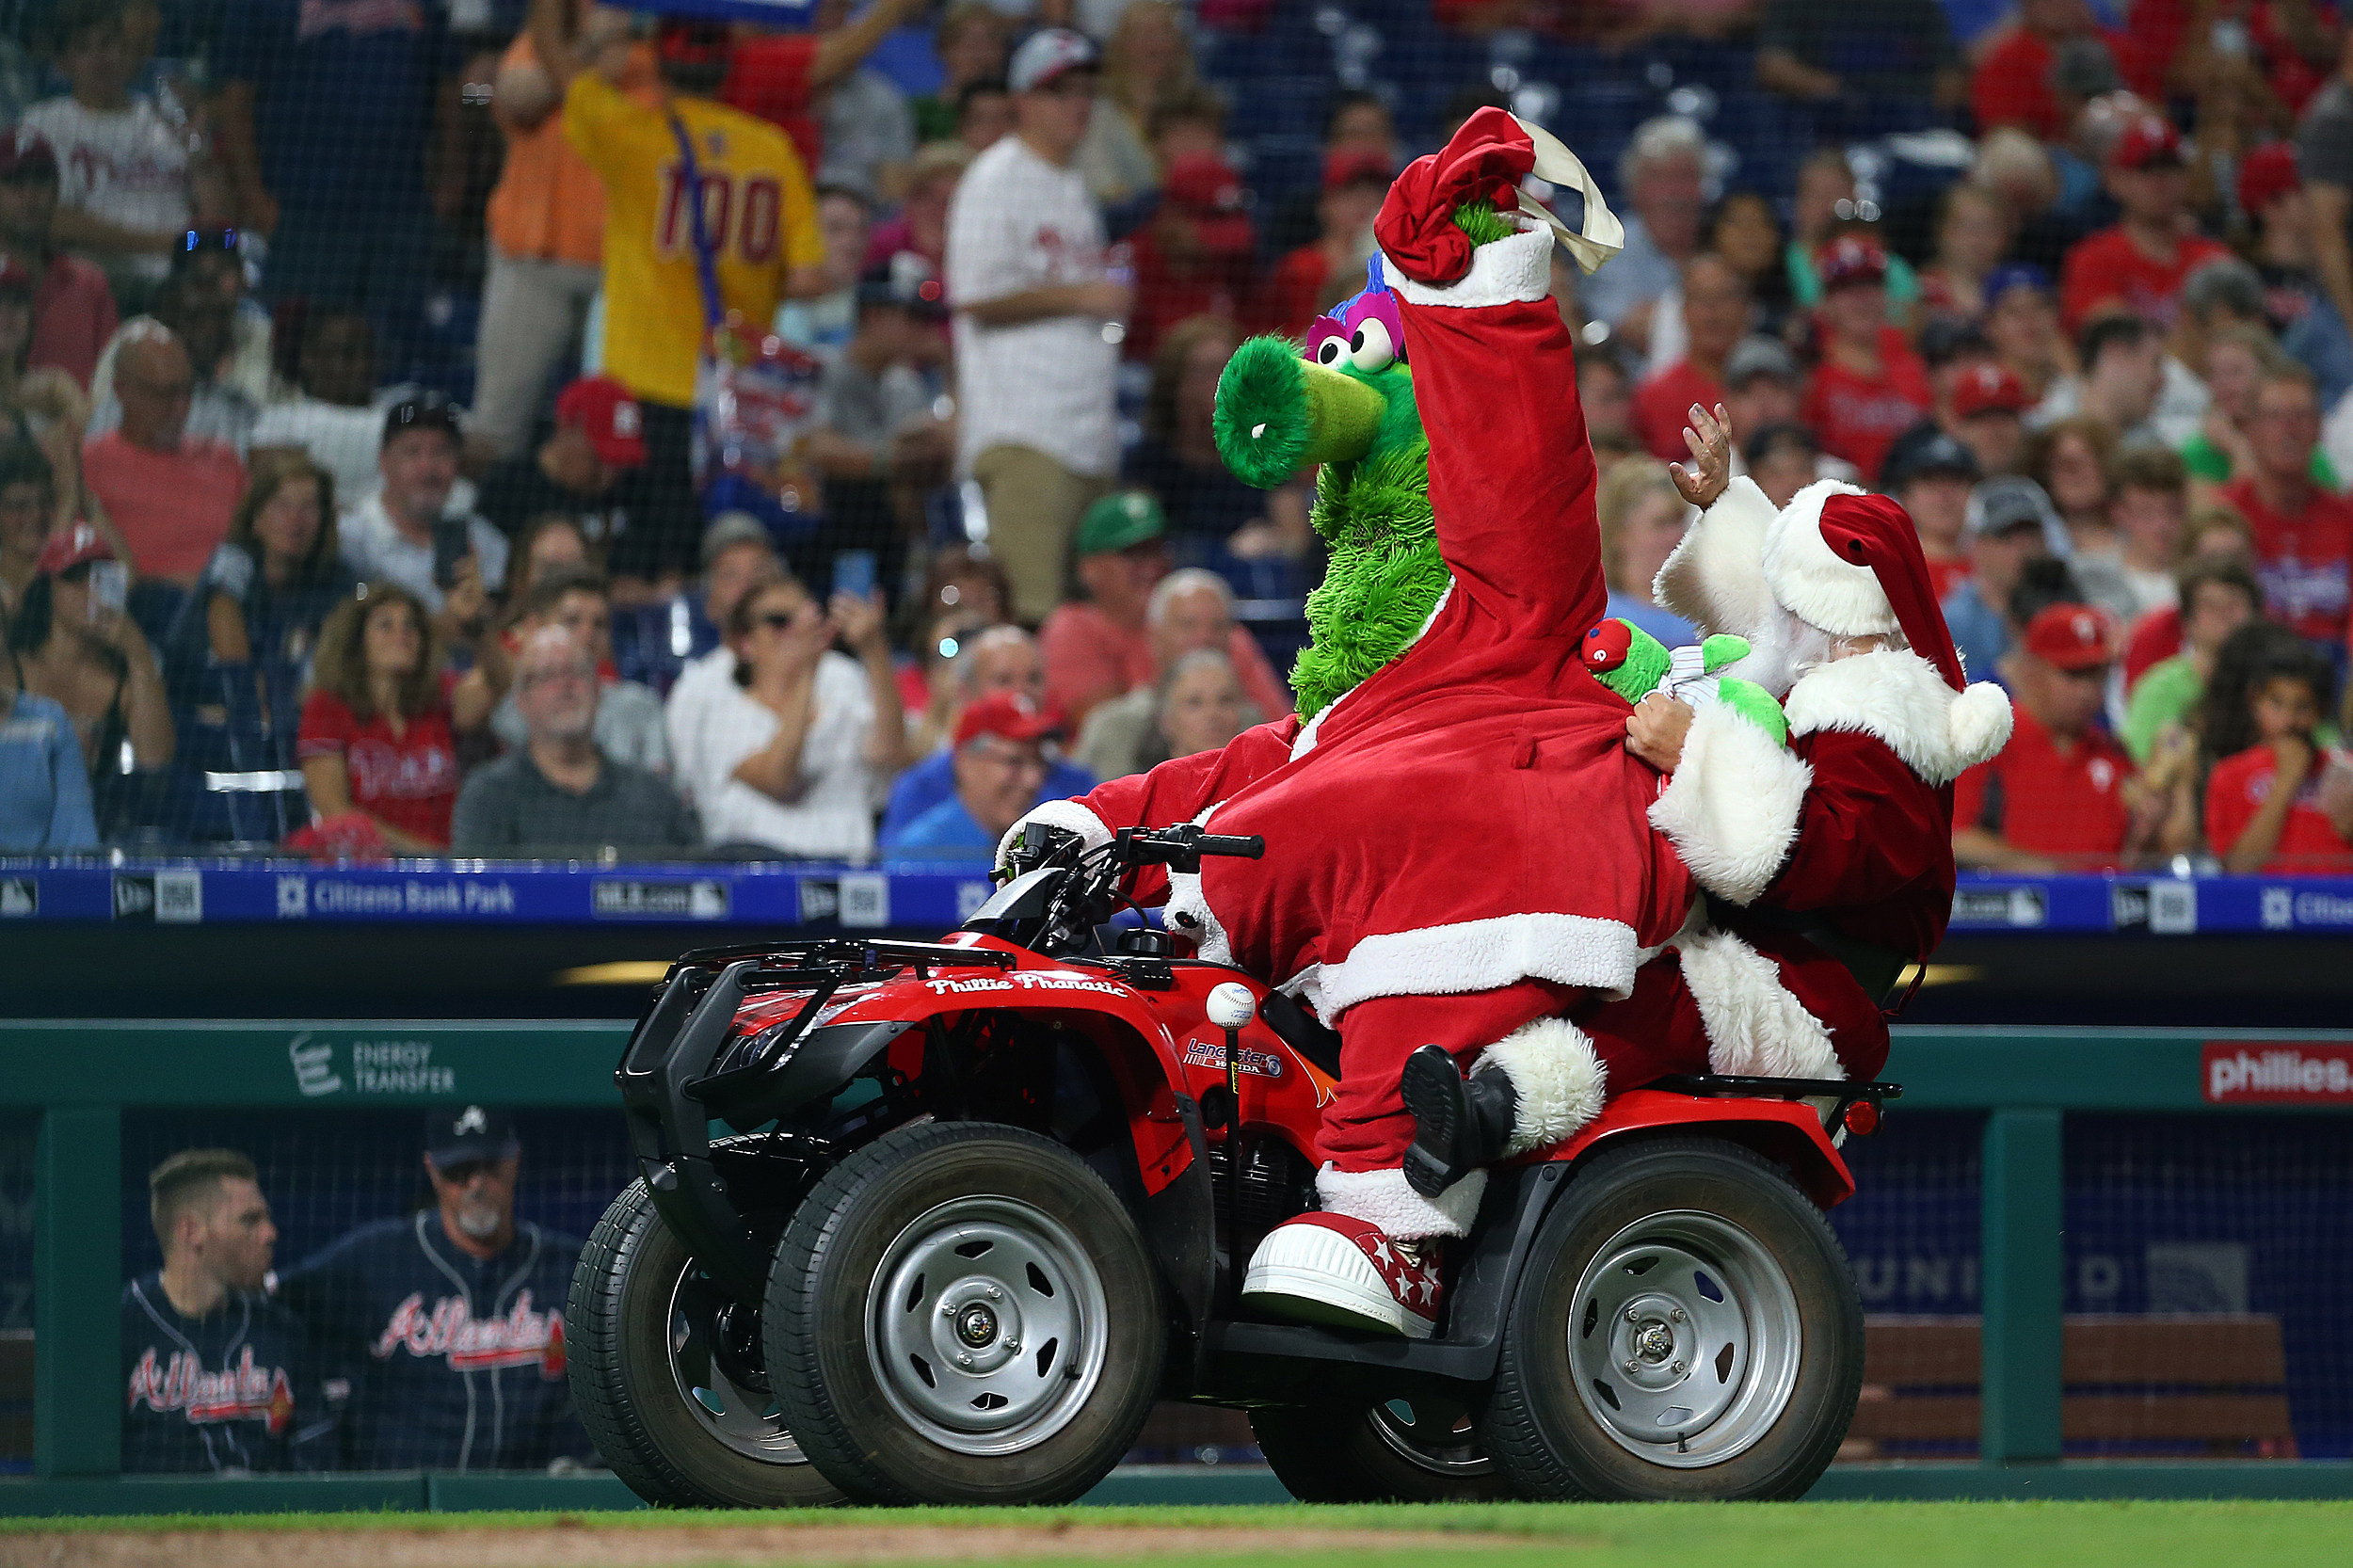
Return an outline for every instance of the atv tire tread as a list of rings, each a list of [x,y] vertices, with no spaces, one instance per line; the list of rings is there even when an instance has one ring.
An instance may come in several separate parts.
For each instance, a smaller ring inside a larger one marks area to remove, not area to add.
[[[957,1144],[983,1141],[1032,1145],[1066,1165],[1069,1180],[1092,1183],[1114,1209],[1127,1211],[1108,1184],[1062,1144],[1026,1129],[996,1123],[930,1122],[899,1128],[856,1151],[829,1171],[794,1212],[777,1250],[766,1301],[767,1368],[773,1389],[792,1420],[792,1429],[805,1454],[852,1499],[863,1503],[913,1507],[929,1501],[894,1479],[860,1448],[819,1367],[815,1294],[800,1288],[808,1271],[841,1242],[851,1199],[871,1181]],[[1102,1472],[1108,1471],[1131,1446],[1152,1408],[1149,1397],[1139,1403]],[[1102,1479],[1098,1473],[1083,1482],[1019,1501],[1048,1503],[1073,1500]],[[1160,1345],[1155,1340],[1149,1382],[1157,1389]]]

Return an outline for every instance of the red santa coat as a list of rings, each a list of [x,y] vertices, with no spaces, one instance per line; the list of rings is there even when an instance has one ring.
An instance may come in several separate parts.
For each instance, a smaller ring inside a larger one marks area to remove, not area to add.
[[[1674,977],[1646,980],[1630,1009],[1588,1023],[1603,1059],[1615,1066],[1618,1041],[1672,1038],[1667,1054],[1702,1058],[1718,1072],[1817,1077],[1874,1077],[1884,1064],[1889,1038],[1878,1003],[1844,967],[1773,914],[1801,916],[1910,962],[1925,962],[1944,936],[1957,877],[1950,843],[1955,778],[2007,741],[2010,710],[1996,687],[1954,688],[1932,662],[1910,648],[1886,648],[1806,668],[1784,698],[1792,741],[1785,748],[1727,708],[1705,708],[1695,718],[1675,773],[1650,814],[1705,888],[1744,912],[1678,937]],[[1779,540],[1775,567],[1786,584],[1793,554],[1801,576],[1815,573],[1807,609],[1849,634],[1892,625],[1895,613],[1865,578],[1833,575],[1796,548],[1816,539],[1824,498],[1810,490],[1776,518],[1761,495],[1737,483],[1661,575],[1662,589],[1712,630],[1746,626],[1766,645],[1768,665],[1788,654],[1793,621],[1785,609],[1753,600],[1765,538]]]
[[[1413,284],[1392,266],[1430,456],[1433,513],[1452,584],[1417,643],[1302,728],[1294,719],[1251,730],[1210,758],[1185,758],[1033,816],[1100,840],[1112,826],[1203,819],[1217,833],[1263,835],[1263,860],[1208,860],[1199,875],[1171,878],[1170,923],[1197,934],[1204,955],[1233,962],[1302,996],[1343,1036],[1343,1099],[1328,1119],[1321,1153],[1349,1171],[1394,1168],[1412,1134],[1395,1088],[1404,1056],[1426,1040],[1471,1054],[1577,1000],[1577,988],[1626,993],[1644,956],[1682,926],[1695,891],[1679,858],[1644,821],[1658,783],[1623,746],[1629,706],[1584,668],[1580,641],[1605,611],[1593,463],[1577,392],[1573,342],[1548,296],[1550,232],[1540,228],[1479,248],[1468,275],[1446,289]],[[1353,1010],[1379,999],[1502,993],[1454,1012],[1476,1025],[1450,1030],[1449,1008]]]

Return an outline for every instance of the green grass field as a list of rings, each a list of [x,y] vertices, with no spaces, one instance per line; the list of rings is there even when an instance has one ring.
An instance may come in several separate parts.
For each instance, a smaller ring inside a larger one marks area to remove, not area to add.
[[[709,1563],[783,1560],[892,1562],[895,1531],[947,1528],[967,1534],[954,1554],[910,1550],[915,1559],[1133,1568],[1214,1560],[1224,1568],[1517,1568],[1561,1562],[1603,1568],[1681,1568],[1720,1563],[1745,1568],[1841,1568],[1868,1561],[1901,1568],[2170,1568],[2171,1564],[2353,1565],[2353,1502],[2071,1502],[1755,1504],[1752,1505],[1523,1505],[1407,1507],[836,1511],[778,1513],[527,1513],[206,1515],[0,1521],[0,1563],[74,1560],[108,1535],[114,1547],[135,1548],[137,1538],[171,1533],[177,1563],[236,1562],[246,1549],[266,1557],[267,1538],[287,1530],[315,1531],[316,1561],[361,1561],[369,1531],[402,1531],[409,1547],[444,1536],[452,1568],[507,1552],[477,1552],[500,1533],[519,1547],[532,1532],[600,1531],[621,1560],[636,1531],[758,1529],[766,1539],[744,1556],[713,1540]],[[1342,1549],[1318,1549],[1311,1540],[1220,1542],[1226,1531],[1351,1532]],[[1101,1531],[1149,1530],[1138,1551],[1096,1550]],[[1036,1530],[1086,1532],[1080,1552],[1037,1545]],[[782,1551],[772,1531],[781,1526],[809,1532]],[[980,1538],[1006,1528],[1017,1531],[1000,1553]],[[875,1532],[862,1547],[845,1545],[837,1532]],[[1395,1548],[1365,1544],[1367,1530],[1398,1537]],[[1171,1550],[1169,1529],[1188,1531],[1182,1549]],[[110,1549],[106,1560],[136,1560]]]

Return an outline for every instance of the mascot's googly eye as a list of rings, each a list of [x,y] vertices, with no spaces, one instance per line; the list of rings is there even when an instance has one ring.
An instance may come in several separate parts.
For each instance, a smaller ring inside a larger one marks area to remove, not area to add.
[[[1348,345],[1351,364],[1358,371],[1369,374],[1386,369],[1396,359],[1395,346],[1386,325],[1377,318],[1369,317],[1356,325]]]
[[[1316,349],[1314,357],[1319,363],[1328,367],[1337,366],[1350,352],[1351,345],[1338,337],[1326,338]]]

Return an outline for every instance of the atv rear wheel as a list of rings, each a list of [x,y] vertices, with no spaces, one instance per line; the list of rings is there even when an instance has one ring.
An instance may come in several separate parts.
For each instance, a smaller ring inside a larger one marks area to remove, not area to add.
[[[843,1496],[808,1460],[779,1417],[762,1370],[756,1305],[729,1302],[702,1272],[660,1218],[641,1180],[615,1199],[581,1254],[567,1304],[566,1343],[574,1403],[597,1448],[618,1478],[650,1504],[683,1507],[808,1507],[840,1502]]]
[[[1261,1408],[1251,1412],[1252,1430],[1277,1480],[1300,1501],[1328,1503],[1484,1501],[1512,1496],[1507,1478],[1484,1451],[1466,1405],[1433,1397],[1414,1397],[1369,1404],[1359,1401],[1331,1401],[1309,1406]]]
[[[1593,1156],[1578,1171],[1539,1232],[1507,1317],[1497,1382],[1479,1430],[1521,1496],[1541,1498],[1657,1499],[1785,1499],[1803,1496],[1833,1459],[1859,1401],[1864,1346],[1860,1304],[1838,1242],[1820,1212],[1777,1168],[1746,1147],[1721,1139],[1651,1140]]]
[[[797,1210],[778,1249],[764,1312],[768,1363],[786,1419],[816,1464],[855,1498],[884,1503],[1047,1503],[1071,1500],[1093,1487],[1127,1452],[1156,1398],[1166,1333],[1157,1276],[1131,1216],[1101,1178],[1064,1147],[1023,1129],[985,1123],[926,1123],[891,1131],[833,1168]]]

